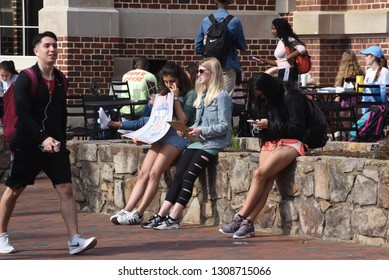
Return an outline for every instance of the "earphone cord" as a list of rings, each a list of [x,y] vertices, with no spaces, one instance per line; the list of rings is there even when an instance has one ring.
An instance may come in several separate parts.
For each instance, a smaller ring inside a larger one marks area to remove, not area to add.
[[[51,102],[52,98],[51,94],[50,96],[49,94],[49,101],[46,106],[45,109],[45,117],[42,121],[42,125],[43,131],[47,130],[45,128],[45,121],[48,119],[47,110]]]

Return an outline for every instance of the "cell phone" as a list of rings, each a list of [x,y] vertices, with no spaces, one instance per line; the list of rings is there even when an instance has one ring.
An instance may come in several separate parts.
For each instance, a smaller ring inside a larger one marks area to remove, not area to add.
[[[256,122],[254,120],[250,119],[246,121],[249,123],[251,123]]]

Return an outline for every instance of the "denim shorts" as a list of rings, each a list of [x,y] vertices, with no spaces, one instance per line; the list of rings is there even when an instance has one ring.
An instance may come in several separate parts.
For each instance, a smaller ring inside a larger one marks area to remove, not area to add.
[[[183,151],[190,143],[191,142],[187,139],[178,135],[176,130],[172,127],[170,127],[170,128],[163,138],[162,138],[153,144],[157,144],[162,145],[167,144],[171,145],[175,147],[180,151]]]

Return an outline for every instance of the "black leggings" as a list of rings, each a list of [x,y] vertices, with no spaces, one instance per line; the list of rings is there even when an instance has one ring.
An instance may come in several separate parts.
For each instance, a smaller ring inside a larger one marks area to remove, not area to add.
[[[195,181],[213,160],[216,156],[213,155],[200,149],[187,149],[182,155],[176,167],[176,173],[173,179],[173,181],[166,196],[165,200],[173,204],[178,203],[185,207],[191,198],[194,184]]]

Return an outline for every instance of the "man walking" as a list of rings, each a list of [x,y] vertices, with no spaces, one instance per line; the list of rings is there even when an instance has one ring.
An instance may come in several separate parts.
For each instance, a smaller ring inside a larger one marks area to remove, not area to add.
[[[14,96],[16,110],[19,118],[16,131],[10,143],[10,149],[14,153],[10,172],[5,184],[7,186],[0,201],[0,253],[11,253],[15,251],[14,247],[11,245],[7,231],[8,225],[18,198],[28,185],[34,184],[35,178],[42,169],[47,174],[58,194],[60,205],[60,210],[67,229],[69,255],[78,254],[93,248],[98,243],[95,238],[84,239],[79,233],[76,204],[73,194],[69,156],[69,152],[66,148],[66,123],[67,119],[66,104],[66,82],[59,70],[54,67],[58,54],[57,38],[54,33],[48,31],[35,35],[32,42],[37,59],[37,63],[32,68],[37,79],[37,83],[34,95],[29,90],[34,84],[27,73],[21,72],[19,77],[15,83]]]
[[[222,65],[223,69],[223,75],[226,85],[226,89],[230,96],[232,96],[235,88],[236,82],[236,77],[237,73],[240,73],[240,65],[238,57],[237,49],[244,51],[247,49],[247,45],[245,41],[245,38],[242,25],[239,19],[235,15],[227,24],[229,39],[230,37],[231,48],[227,56]],[[210,19],[207,15],[203,20],[198,31],[197,36],[195,40],[195,50],[197,54],[204,54],[204,44],[205,40],[208,30],[212,24]],[[230,0],[216,0],[215,2],[218,8],[213,14],[217,22],[221,22],[230,14],[227,10]]]

